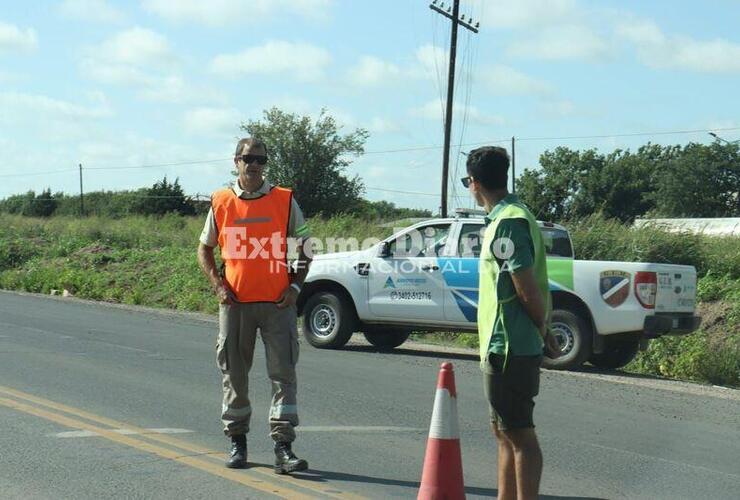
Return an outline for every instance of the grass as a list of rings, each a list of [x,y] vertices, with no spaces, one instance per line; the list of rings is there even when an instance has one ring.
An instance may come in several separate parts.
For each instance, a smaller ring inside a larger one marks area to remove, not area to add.
[[[66,288],[78,296],[90,299],[212,313],[217,310],[217,303],[197,265],[195,251],[203,222],[201,217],[166,216],[161,218],[129,217],[120,219],[59,217],[38,219],[0,214],[0,288],[42,293]],[[740,245],[737,238],[711,238],[698,235],[670,233],[649,228],[633,229],[596,216],[566,224],[571,232],[577,257],[587,259],[680,263],[694,265],[700,276],[697,293],[700,311],[705,320],[700,330],[685,337],[667,337],[651,342],[650,348],[624,369],[629,371],[724,385],[740,386]],[[392,230],[372,222],[345,215],[328,219],[314,218],[309,221],[312,235],[322,240],[331,237],[366,239],[387,237]],[[467,333],[414,336],[430,342],[477,348],[477,335]]]

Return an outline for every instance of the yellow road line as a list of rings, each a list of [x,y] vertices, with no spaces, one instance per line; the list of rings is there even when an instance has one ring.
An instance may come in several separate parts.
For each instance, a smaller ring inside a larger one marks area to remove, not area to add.
[[[0,405],[35,416],[72,428],[94,432],[111,441],[187,465],[214,475],[234,481],[257,490],[285,498],[309,499],[313,497],[302,494],[301,492],[250,478],[244,474],[192,457],[184,456],[172,450],[158,446],[136,439],[74,419],[38,408],[8,398],[0,398]]]
[[[0,392],[13,397],[31,402],[94,422],[119,429],[125,428],[138,433],[142,437],[188,451],[195,454],[203,455],[211,459],[221,461],[216,455],[221,456],[223,452],[206,449],[185,441],[165,435],[151,433],[145,429],[112,419],[90,413],[83,410],[32,395],[0,385]],[[356,500],[364,500],[366,497],[345,492],[337,492],[337,489],[330,486],[322,487],[316,487],[304,480],[294,478],[289,475],[276,476],[268,467],[256,466],[249,469],[263,476],[269,477],[271,481],[278,481],[283,482],[318,493],[325,497]]]

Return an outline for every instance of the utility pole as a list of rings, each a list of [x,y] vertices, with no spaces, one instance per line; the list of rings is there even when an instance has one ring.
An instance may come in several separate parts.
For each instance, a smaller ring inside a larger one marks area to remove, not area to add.
[[[446,9],[443,2],[438,5],[437,0],[433,0],[429,7],[436,12],[446,17],[452,21],[449,67],[448,72],[447,99],[445,122],[443,158],[442,186],[441,199],[441,217],[447,217],[447,194],[449,163],[450,142],[453,105],[454,82],[456,55],[458,24],[477,34],[480,23],[473,26],[471,17],[465,22],[465,15],[458,19],[459,11],[459,0],[453,0],[453,6]]]
[[[516,137],[512,136],[511,149],[511,155],[512,177],[512,193],[516,194],[515,193],[515,171],[516,165],[515,142],[515,138]]]
[[[84,211],[83,190],[82,168],[82,164],[80,162],[79,166],[79,170],[80,192],[80,217],[84,217]]]
[[[712,132],[708,132],[716,141],[726,143],[727,145],[740,144],[740,140],[730,141],[727,140],[717,135],[716,133]]]

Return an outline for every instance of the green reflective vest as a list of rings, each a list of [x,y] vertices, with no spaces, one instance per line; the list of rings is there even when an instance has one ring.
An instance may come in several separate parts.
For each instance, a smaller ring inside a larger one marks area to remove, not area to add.
[[[509,355],[511,335],[526,335],[527,339],[516,339],[523,342],[535,344],[540,352],[543,346],[542,338],[536,330],[520,332],[507,332],[503,304],[518,299],[515,293],[509,296],[502,296],[502,291],[499,285],[500,268],[496,256],[505,261],[507,253],[514,250],[505,242],[499,241],[493,242],[499,224],[502,220],[519,218],[527,220],[534,251],[534,259],[533,270],[544,299],[549,319],[551,308],[551,297],[549,289],[546,259],[546,252],[542,236],[536,220],[527,207],[517,201],[502,206],[486,229],[482,245],[479,263],[479,299],[477,317],[481,365],[485,364],[490,347],[491,339],[497,319],[501,316],[506,342],[506,355]]]

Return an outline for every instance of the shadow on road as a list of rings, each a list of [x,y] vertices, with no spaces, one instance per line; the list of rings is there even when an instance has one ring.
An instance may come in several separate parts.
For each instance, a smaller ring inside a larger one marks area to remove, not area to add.
[[[434,358],[442,360],[455,360],[478,361],[479,357],[477,353],[471,353],[451,352],[445,351],[442,345],[437,351],[434,345],[425,344],[423,348],[405,347],[384,350],[370,345],[346,345],[340,350],[351,352],[363,352],[399,356],[411,356],[429,358]],[[599,368],[586,364],[576,369],[572,369],[567,371],[598,375],[607,377],[611,376],[644,380],[671,380],[662,377],[651,375],[627,372],[615,369]]]
[[[418,490],[419,486],[419,482],[387,478],[382,478],[352,474],[334,471],[329,471],[314,469],[309,469],[307,472],[291,474],[293,478],[311,482],[322,483],[333,480],[369,484],[375,484],[387,486],[398,486]],[[496,497],[498,493],[496,488],[486,488],[480,487],[468,486],[464,488],[467,495],[473,495],[491,497]],[[564,500],[568,499],[587,500],[606,500],[598,497],[581,497],[550,495],[541,495],[540,498],[547,500]],[[269,465],[255,463],[254,465],[269,467]]]
[[[424,349],[406,348],[397,348],[390,350],[382,350],[373,346],[357,345],[347,345],[342,348],[343,351],[376,353],[389,355],[402,356],[406,355],[411,356],[432,358],[447,359],[466,360],[475,361],[479,359],[477,353],[463,353],[449,352],[441,350],[437,351],[428,347]]]

